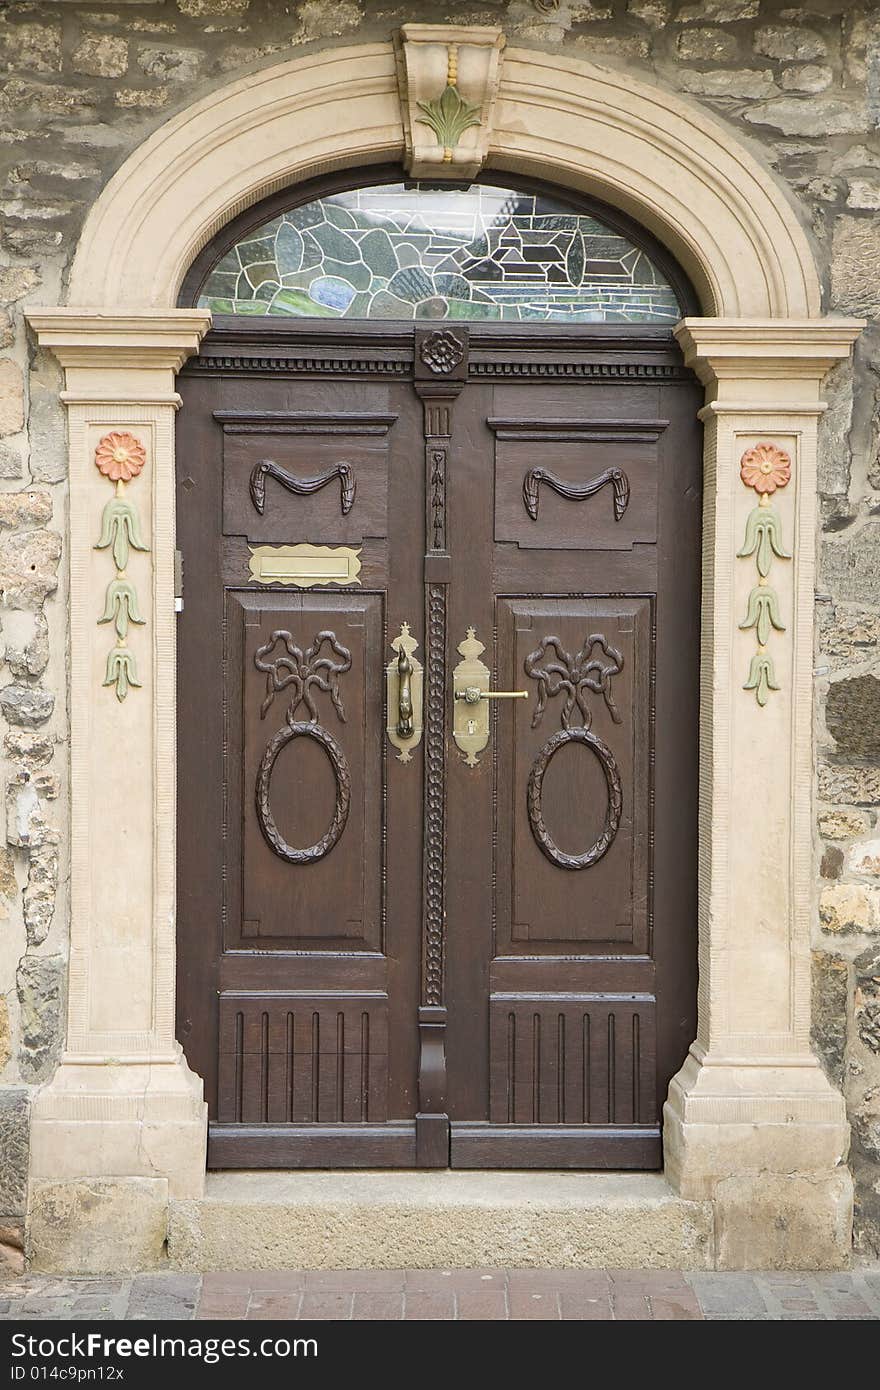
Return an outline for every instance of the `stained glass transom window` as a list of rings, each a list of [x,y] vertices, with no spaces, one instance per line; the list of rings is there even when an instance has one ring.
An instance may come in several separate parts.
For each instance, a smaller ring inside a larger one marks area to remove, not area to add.
[[[396,184],[332,194],[282,214],[246,236],[229,251],[207,277],[197,304],[220,314],[311,316],[339,318],[498,320],[568,322],[675,322],[682,314],[674,290],[645,252],[599,221],[549,197],[480,184],[464,190],[430,190]]]

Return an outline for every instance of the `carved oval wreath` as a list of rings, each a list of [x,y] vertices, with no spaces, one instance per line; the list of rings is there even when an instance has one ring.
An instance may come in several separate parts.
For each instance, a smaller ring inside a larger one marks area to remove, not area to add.
[[[263,835],[276,854],[287,862],[298,864],[314,863],[323,858],[338,842],[345,828],[349,812],[351,793],[351,773],[342,748],[329,732],[318,723],[297,721],[285,725],[276,733],[267,746],[260,764],[256,785],[256,806],[258,819]],[[270,809],[270,783],[276,759],[283,748],[292,740],[301,737],[311,737],[323,747],[329,759],[336,783],[336,797],[333,817],[327,832],[314,844],[302,850],[288,844],[278,830]]]
[[[528,812],[531,829],[536,842],[546,857],[557,866],[569,870],[578,870],[590,867],[601,859],[613,842],[619,828],[622,814],[622,790],[620,773],[614,756],[603,740],[586,728],[577,727],[557,731],[541,749],[531,769],[528,785]],[[573,742],[584,744],[596,755],[605,776],[608,795],[608,804],[602,831],[597,840],[582,854],[570,855],[560,850],[548,832],[543,814],[542,799],[543,779],[553,757],[564,745]]]

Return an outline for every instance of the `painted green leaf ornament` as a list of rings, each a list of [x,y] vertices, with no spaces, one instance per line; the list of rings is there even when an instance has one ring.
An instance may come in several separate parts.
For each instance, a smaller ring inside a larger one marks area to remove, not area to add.
[[[439,98],[426,102],[417,102],[418,108],[425,114],[417,119],[419,123],[428,125],[433,131],[439,144],[446,149],[453,150],[467,129],[480,125],[479,108],[465,101],[454,84],[449,83]]]
[[[749,596],[747,616],[739,625],[741,630],[755,628],[758,642],[762,646],[766,645],[770,635],[771,627],[779,631],[786,631],[779,612],[779,601],[775,590],[765,584],[760,584],[753,587]]]
[[[765,578],[769,573],[774,553],[778,558],[787,559],[793,558],[782,546],[781,533],[781,519],[774,507],[767,505],[759,505],[752,510],[748,517],[743,547],[738,553],[738,558],[746,558],[756,553],[756,562],[759,575]]]
[[[776,682],[773,660],[767,653],[757,652],[752,657],[748,679],[743,688],[747,690],[754,690],[758,705],[763,708],[767,703],[770,691],[777,691],[781,688]]]
[[[117,570],[123,570],[127,567],[130,548],[140,551],[148,551],[149,547],[142,540],[138,515],[133,505],[124,498],[117,496],[110,500],[105,506],[102,516],[101,536],[95,548],[104,549],[112,545],[112,554]]]
[[[130,687],[140,687],[142,682],[138,679],[134,654],[127,647],[116,646],[108,653],[104,686],[114,686],[117,699],[121,702],[125,699]]]
[[[136,590],[130,581],[125,578],[117,578],[109,583],[106,594],[104,615],[97,621],[102,624],[114,621],[117,635],[121,640],[127,636],[129,624],[143,625],[146,620],[140,616]]]

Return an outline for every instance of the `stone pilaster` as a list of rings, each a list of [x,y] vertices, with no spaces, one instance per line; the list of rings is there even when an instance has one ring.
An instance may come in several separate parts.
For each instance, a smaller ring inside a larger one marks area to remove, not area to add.
[[[715,1197],[720,1262],[727,1265],[835,1265],[848,1259],[852,1190],[845,1162],[849,1136],[843,1100],[827,1079],[810,1047],[810,926],[813,904],[811,813],[813,620],[817,439],[821,380],[836,360],[847,356],[861,325],[853,320],[775,321],[692,319],[675,330],[687,359],[707,386],[702,644],[699,1023],[697,1039],[670,1089],[663,1116],[666,1174],[686,1198]],[[770,472],[779,459],[776,488],[763,496],[741,471],[743,456],[763,444]],[[768,601],[777,605],[763,632],[748,620]],[[771,1218],[775,1209],[790,1211],[781,1225]],[[769,523],[764,554],[757,543]]]
[[[120,315],[60,309],[29,314],[30,327],[64,367],[69,439],[71,615],[70,638],[71,752],[71,934],[66,1045],[60,1067],[34,1099],[31,1146],[31,1204],[37,1233],[43,1206],[58,1216],[70,1199],[69,1189],[92,1182],[106,1200],[76,1204],[100,1226],[102,1209],[116,1211],[116,1186],[151,1180],[152,1201],[200,1194],[204,1184],[206,1119],[201,1080],[190,1072],[175,1037],[175,809],[174,418],[179,402],[173,377],[209,327],[209,315],[191,310]],[[129,439],[142,468],[120,489],[96,467],[96,448],[113,435]],[[125,558],[99,546],[106,505],[131,507],[141,534]],[[141,620],[120,635],[113,621],[103,621],[110,582],[128,585]],[[110,680],[109,652],[118,652],[113,671],[125,667],[126,681]],[[115,1240],[112,1221],[101,1239]]]

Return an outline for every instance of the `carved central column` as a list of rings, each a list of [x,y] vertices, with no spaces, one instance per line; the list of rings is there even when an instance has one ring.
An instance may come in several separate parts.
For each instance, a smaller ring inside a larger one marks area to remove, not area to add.
[[[419,1111],[416,1118],[417,1163],[421,1167],[448,1167],[449,1158],[449,1120],[447,1115],[445,1036],[447,1014],[444,995],[445,907],[445,843],[448,680],[447,675],[447,594],[452,571],[447,546],[447,475],[454,403],[465,384],[467,372],[468,330],[458,328],[415,329],[414,385],[424,407],[426,518],[426,552],[424,564],[426,655],[423,926],[421,999],[419,1010],[420,1057],[419,1064]]]

